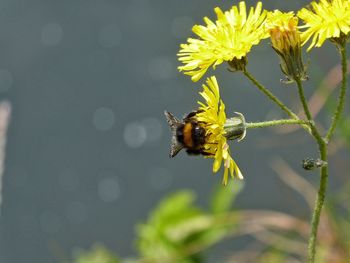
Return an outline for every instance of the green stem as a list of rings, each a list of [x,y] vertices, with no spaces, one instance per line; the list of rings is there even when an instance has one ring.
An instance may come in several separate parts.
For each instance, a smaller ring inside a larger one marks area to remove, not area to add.
[[[321,159],[327,163],[327,144],[330,140],[335,130],[338,123],[344,107],[345,95],[346,94],[347,70],[346,52],[345,41],[342,44],[338,46],[341,55],[342,73],[342,79],[341,90],[338,99],[338,103],[335,111],[333,116],[331,125],[324,140],[320,140],[315,136],[318,142]],[[311,231],[309,239],[308,248],[308,263],[314,263],[315,259],[316,248],[317,232],[321,214],[322,208],[325,198],[328,181],[328,166],[321,167],[321,175],[320,184],[311,222]]]
[[[308,244],[308,263],[314,263],[315,259],[316,249],[316,244],[318,228],[319,223],[322,209],[324,203],[326,192],[328,181],[328,165],[321,167],[321,175],[320,184],[316,201],[315,200],[315,205],[312,217],[311,224],[311,229]],[[321,158],[321,160],[327,162],[327,146],[325,142],[318,146],[319,147]]]
[[[316,200],[311,222],[311,229],[308,244],[308,263],[314,263],[315,259],[317,234],[321,213],[325,198],[328,180],[328,165],[326,165],[321,168],[320,174],[321,174],[320,184]],[[299,96],[304,109],[305,114],[310,123],[312,134],[316,141],[318,145],[320,154],[320,159],[326,163],[327,163],[327,146],[326,142],[322,137],[315,125],[306,100],[301,80],[299,79],[295,79],[298,89]]]
[[[325,142],[321,135],[317,129],[315,125],[314,121],[309,109],[304,93],[304,91],[302,83],[300,79],[295,79],[298,89],[299,97],[301,102],[306,116],[309,122],[312,134],[315,138],[319,146]]]
[[[250,73],[245,70],[243,72],[246,77],[261,91],[271,100],[275,103],[292,118],[295,119],[299,119],[299,117],[282,102],[271,92],[265,87],[256,80]]]
[[[343,45],[339,45],[339,50],[341,55],[342,75],[342,81],[340,93],[338,99],[338,103],[332,119],[332,122],[330,127],[325,138],[327,143],[328,142],[329,142],[333,134],[338,123],[344,107],[345,98],[347,86],[347,66],[346,55],[346,51],[345,42]]]
[[[309,123],[303,120],[287,119],[281,119],[279,120],[275,120],[262,122],[246,123],[246,127],[247,129],[252,128],[261,128],[275,126],[280,125],[293,124],[297,124],[302,125],[300,124],[306,125]]]

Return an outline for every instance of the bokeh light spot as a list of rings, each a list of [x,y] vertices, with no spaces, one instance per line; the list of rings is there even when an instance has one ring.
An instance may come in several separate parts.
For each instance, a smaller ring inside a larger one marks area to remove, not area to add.
[[[93,124],[94,126],[97,130],[106,131],[112,128],[115,122],[115,115],[113,111],[109,108],[105,107],[103,107],[96,110],[93,115]]]
[[[147,139],[147,135],[145,127],[141,124],[137,122],[134,122],[127,124],[124,130],[124,139],[127,145],[132,148],[138,148],[142,146],[146,140]]]
[[[53,46],[58,45],[61,41],[63,37],[63,30],[60,24],[56,23],[48,23],[43,27],[41,35],[41,40],[44,45],[49,46]]]
[[[115,201],[119,198],[120,194],[120,187],[118,182],[117,177],[109,177],[107,178],[103,178],[98,184],[98,194],[101,200],[105,202],[111,202]]]

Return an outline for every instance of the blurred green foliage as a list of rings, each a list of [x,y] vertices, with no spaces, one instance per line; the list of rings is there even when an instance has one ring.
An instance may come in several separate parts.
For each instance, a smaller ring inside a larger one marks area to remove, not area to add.
[[[162,263],[167,262],[194,263],[203,262],[204,257],[203,250],[224,238],[228,229],[233,230],[238,222],[238,217],[230,217],[230,221],[228,224],[223,218],[227,212],[232,211],[232,206],[236,197],[243,188],[243,181],[236,181],[225,187],[221,185],[217,186],[211,198],[209,211],[205,211],[197,206],[194,202],[196,198],[195,193],[189,190],[179,191],[164,198],[150,214],[148,220],[144,223],[138,225],[136,229],[137,235],[136,241],[139,258],[119,261],[116,257],[101,246],[96,246],[92,250],[79,253],[72,262],[77,263],[92,263],[143,262]]]
[[[196,262],[196,256],[187,259],[182,253],[185,253],[183,247],[185,246],[193,240],[193,235],[199,234],[210,225],[210,219],[198,208],[193,205],[194,197],[194,193],[187,191],[182,191],[164,199],[151,214],[147,223],[138,225],[137,229],[138,237],[137,242],[138,250],[143,257],[155,262],[166,262],[173,258],[177,257],[181,258],[180,262]]]
[[[76,251],[73,262],[76,263],[120,263],[120,261],[117,256],[116,256],[110,251],[105,248],[101,245],[95,245],[90,250],[86,251],[82,250]]]
[[[180,191],[167,196],[151,211],[147,220],[136,227],[136,246],[138,253],[138,257],[127,259],[120,259],[101,245],[96,245],[88,251],[80,250],[75,254],[71,263],[198,263],[205,262],[209,247],[217,244],[224,239],[233,237],[242,230],[244,223],[246,211],[234,209],[234,202],[244,186],[242,181],[232,181],[226,188],[219,184],[213,192],[207,210],[199,208],[195,203],[196,197],[195,192],[188,190]],[[346,263],[349,258],[350,244],[350,203],[346,201],[350,199],[350,183],[328,200],[326,212],[322,220],[323,227],[320,233],[320,239],[316,263],[323,263],[334,262],[339,263]],[[276,224],[273,234],[277,241],[265,243],[257,249],[252,248],[248,251],[232,251],[232,256],[228,258],[226,262],[239,263],[245,262],[264,263],[274,263],[303,262],[304,258],[301,252],[299,256],[291,249],[278,249],[280,237],[289,242],[300,241],[300,237],[290,236],[290,232],[294,230],[292,225],[288,228],[280,229]],[[246,215],[250,215],[258,219],[258,215],[248,211]],[[306,237],[301,245],[306,247]],[[273,233],[268,229],[262,229],[268,233]],[[268,210],[259,215],[271,213]],[[288,218],[294,218],[288,214]],[[260,224],[255,222],[253,226]],[[254,232],[249,233],[254,236]]]
[[[234,210],[234,201],[243,188],[243,181],[233,181],[227,187],[217,186],[211,197],[208,211],[200,208],[195,203],[196,197],[194,192],[189,190],[180,191],[167,196],[151,211],[147,221],[136,226],[136,246],[139,257],[131,259],[120,259],[101,245],[96,245],[90,250],[85,251],[81,250],[76,253],[71,263],[199,263],[204,262],[208,252],[208,248],[242,231],[245,210]],[[350,203],[344,201],[350,199],[350,184],[328,201],[326,212],[323,218],[323,229],[320,234],[320,242],[316,262],[321,263],[335,262],[340,263],[346,263],[349,257],[350,239]],[[256,249],[253,248],[249,251],[232,251],[232,257],[228,258],[226,262],[237,263],[247,262],[262,263],[274,263],[303,262],[304,256],[296,255],[294,250],[280,250],[278,243],[268,242]],[[287,233],[294,230],[292,225],[282,231],[276,224],[274,235],[285,238],[286,242],[299,240]],[[306,246],[306,237],[302,246]],[[247,215],[252,215],[250,210]],[[341,210],[341,215],[337,212]],[[260,224],[256,222],[254,226]]]
[[[235,223],[231,221],[231,225],[221,224],[216,216],[229,211],[237,195],[243,187],[243,183],[237,181],[236,184],[226,187],[218,186],[211,200],[211,211],[204,211],[194,204],[195,194],[191,191],[181,191],[165,198],[151,213],[147,222],[137,227],[137,246],[141,257],[150,262],[172,262],[191,263],[202,262],[203,256],[201,252],[203,249],[215,243],[223,237],[228,228],[232,228]]]

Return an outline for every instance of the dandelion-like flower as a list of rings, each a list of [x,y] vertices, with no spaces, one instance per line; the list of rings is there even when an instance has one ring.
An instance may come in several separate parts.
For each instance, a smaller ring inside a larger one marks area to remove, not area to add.
[[[308,52],[312,47],[321,47],[326,39],[330,39],[341,43],[346,40],[349,35],[350,29],[350,0],[320,0],[320,3],[312,2],[311,5],[312,10],[305,8],[301,9],[298,13],[298,17],[304,20],[305,25],[301,26],[301,28],[307,28],[301,35],[303,46],[311,37],[312,39],[311,43],[308,48]]]
[[[298,19],[293,12],[284,13],[278,10],[273,11],[275,12],[269,12],[265,23],[265,27],[270,36],[273,48],[281,59],[281,63],[280,65],[282,72],[287,76],[287,82],[298,79],[303,80],[307,79],[306,71],[302,61],[301,41],[300,34],[298,30]]]
[[[225,105],[220,97],[219,88],[216,78],[214,76],[207,79],[206,84],[203,84],[203,90],[200,94],[204,99],[206,103],[198,102],[200,106],[197,114],[196,115],[197,120],[201,123],[206,131],[206,142],[204,146],[205,150],[210,158],[214,158],[213,171],[215,173],[220,169],[222,162],[224,165],[224,170],[223,183],[226,185],[228,181],[228,170],[230,173],[231,177],[237,176],[238,178],[243,179],[241,172],[236,163],[233,159],[230,154],[229,146],[227,142],[225,126],[227,120],[225,110]]]
[[[247,15],[245,2],[240,2],[239,7],[233,6],[229,11],[223,12],[218,6],[214,10],[218,19],[214,22],[207,17],[203,18],[207,26],[196,25],[191,29],[200,39],[189,38],[187,44],[182,44],[178,55],[180,60],[184,65],[179,67],[179,71],[184,71],[184,73],[191,76],[193,81],[198,81],[205,73],[210,66],[214,68],[225,61],[229,63],[233,70],[244,70],[247,61],[246,56],[251,49],[253,45],[257,45],[262,39],[269,36],[264,32],[263,23],[265,19],[267,11],[262,11],[262,3],[258,2],[255,9],[252,7]]]

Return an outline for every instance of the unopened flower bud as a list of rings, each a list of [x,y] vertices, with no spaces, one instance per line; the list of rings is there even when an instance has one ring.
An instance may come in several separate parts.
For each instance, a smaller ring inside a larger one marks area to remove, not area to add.
[[[305,66],[304,67],[302,59],[301,42],[300,33],[297,27],[298,23],[298,19],[293,12],[283,13],[278,10],[273,11],[275,12],[270,12],[267,17],[266,28],[270,35],[271,39],[272,47],[276,52],[280,58],[280,66],[281,70],[287,78],[285,82],[289,83],[297,80],[301,80],[303,81],[308,79]]]

